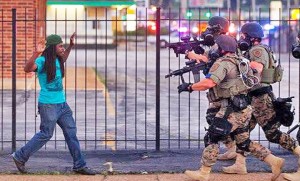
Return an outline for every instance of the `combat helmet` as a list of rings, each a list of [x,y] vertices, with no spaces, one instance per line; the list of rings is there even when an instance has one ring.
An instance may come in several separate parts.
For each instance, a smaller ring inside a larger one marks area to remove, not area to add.
[[[221,35],[217,38],[215,42],[216,42],[221,49],[227,52],[235,53],[237,48],[237,42],[232,36],[221,34],[223,35]]]
[[[264,37],[263,29],[262,29],[261,25],[255,22],[247,22],[249,23],[245,23],[241,28],[241,32],[245,34],[246,34],[252,38],[260,38]]]
[[[208,24],[212,27],[219,25],[220,25],[221,29],[221,32],[224,33],[228,32],[229,25],[229,21],[226,18],[218,16],[214,16],[210,18],[208,22]]]

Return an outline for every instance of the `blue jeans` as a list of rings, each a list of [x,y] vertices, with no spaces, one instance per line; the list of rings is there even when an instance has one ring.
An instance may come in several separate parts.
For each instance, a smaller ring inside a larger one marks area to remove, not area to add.
[[[76,125],[74,119],[72,115],[72,111],[67,103],[53,104],[48,104],[38,103],[38,107],[41,119],[40,128],[40,132],[36,133],[32,139],[24,146],[20,149],[15,152],[15,159],[23,163],[27,162],[30,156],[37,151],[42,147],[50,140],[53,135],[54,130],[56,125],[56,123],[60,126],[62,130],[71,155],[73,159],[73,165],[74,163],[73,169],[76,170],[85,167],[86,163],[80,150],[80,146],[76,134],[77,130]]]

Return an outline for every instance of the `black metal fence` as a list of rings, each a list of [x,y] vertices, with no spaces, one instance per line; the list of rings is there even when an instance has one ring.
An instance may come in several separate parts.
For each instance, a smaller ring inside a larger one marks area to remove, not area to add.
[[[76,46],[72,51],[66,63],[65,93],[68,102],[72,109],[78,130],[77,135],[83,149],[90,150],[154,149],[161,150],[165,149],[198,148],[203,145],[204,127],[207,127],[205,115],[208,104],[205,92],[181,93],[177,94],[177,86],[181,81],[177,78],[164,79],[166,74],[185,65],[184,56],[176,57],[172,50],[165,48],[165,43],[179,41],[182,34],[200,35],[201,30],[205,27],[210,16],[218,15],[226,17],[232,22],[230,32],[238,37],[241,25],[248,21],[258,21],[263,25],[266,36],[263,41],[271,46],[284,69],[284,77],[282,82],[273,86],[277,96],[295,96],[294,105],[296,109],[295,124],[299,121],[299,61],[291,56],[290,49],[300,25],[298,20],[291,20],[291,10],[284,13],[278,9],[280,19],[272,20],[270,9],[266,12],[259,10],[253,15],[251,10],[234,12],[222,9],[193,9],[163,10],[159,8],[154,12],[148,9],[143,9],[144,16],[140,17],[136,14],[129,16],[126,10],[90,8],[85,8],[80,10],[48,10],[46,20],[33,18],[25,19],[18,19],[18,13],[19,9],[11,11],[12,15],[11,24],[13,32],[11,43],[13,48],[12,55],[12,79],[3,78],[3,73],[6,67],[2,66],[0,137],[0,151],[11,151],[24,145],[39,129],[39,117],[37,111],[37,101],[39,90],[38,82],[35,77],[22,79],[16,77],[16,61],[24,61],[16,58],[17,52],[23,51],[27,52],[27,46],[16,50],[16,43],[19,39],[17,25],[22,23],[25,33],[27,25],[41,21],[46,22],[46,35],[55,33],[61,35],[67,45],[70,36],[73,32],[77,32]],[[61,150],[67,148],[62,132],[58,127],[55,131],[53,138],[43,147],[48,150]],[[257,127],[251,134],[251,138],[270,145],[266,140],[260,128]],[[3,52],[7,46],[2,41],[1,45],[0,61],[4,60]],[[4,31],[4,19],[0,20],[0,31]],[[191,75],[186,74],[186,80],[193,81]],[[11,81],[11,87],[5,84]],[[284,131],[290,129],[282,127]],[[271,25],[276,21],[276,26]],[[4,35],[0,33],[2,39]]]

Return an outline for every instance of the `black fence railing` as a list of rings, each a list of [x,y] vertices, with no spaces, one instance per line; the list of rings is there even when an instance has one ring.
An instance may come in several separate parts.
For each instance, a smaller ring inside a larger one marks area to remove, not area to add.
[[[296,35],[300,28],[299,20],[290,19],[292,9],[284,14],[279,10],[279,19],[273,20],[270,10],[266,12],[259,10],[253,16],[253,11],[232,11],[220,9],[195,9],[163,10],[159,8],[154,12],[148,9],[143,10],[144,16],[129,14],[127,10],[120,10],[105,8],[88,8],[71,10],[66,9],[49,9],[46,21],[34,18],[22,19],[17,18],[19,9],[10,11],[13,15],[10,24],[13,31],[11,43],[12,47],[12,79],[2,78],[6,68],[3,64],[5,57],[3,53],[7,46],[2,41],[1,45],[0,60],[2,64],[0,139],[0,151],[11,151],[24,145],[39,129],[39,117],[37,111],[37,99],[39,91],[39,85],[35,77],[29,78],[16,78],[16,61],[25,61],[16,58],[18,52],[27,52],[28,47],[17,48],[16,43],[20,42],[19,35],[27,26],[41,21],[46,24],[46,35],[55,33],[61,35],[66,45],[72,32],[77,32],[76,46],[72,51],[66,63],[66,75],[64,84],[67,101],[71,107],[78,128],[77,132],[82,148],[88,150],[154,149],[159,150],[165,149],[198,148],[203,145],[204,129],[207,125],[205,116],[208,105],[205,92],[194,92],[190,94],[177,94],[177,87],[180,82],[179,78],[164,79],[166,74],[185,65],[184,56],[176,57],[172,50],[165,48],[166,43],[180,41],[180,36],[189,35],[199,35],[207,25],[208,17],[216,15],[227,17],[231,21],[230,33],[238,38],[240,27],[247,21],[257,21],[263,25],[265,33],[264,43],[270,45],[284,69],[283,81],[273,86],[276,96],[295,96],[294,103],[296,110],[294,125],[299,122],[299,76],[300,62],[292,57],[290,51],[291,44],[295,41]],[[67,148],[59,126],[55,131],[53,138],[43,147],[47,150],[59,150]],[[251,138],[271,146],[262,133],[261,129],[257,127],[251,134]],[[6,20],[0,19],[0,39],[3,40]],[[192,75],[186,74],[185,79],[192,82]],[[11,81],[13,86],[7,86],[7,81]],[[283,132],[290,129],[282,127]],[[38,37],[33,38],[38,42]],[[30,57],[30,53],[25,56]]]

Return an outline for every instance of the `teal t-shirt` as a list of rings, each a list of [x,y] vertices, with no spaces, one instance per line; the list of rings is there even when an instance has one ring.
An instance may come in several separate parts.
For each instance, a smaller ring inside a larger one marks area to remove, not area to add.
[[[62,77],[59,61],[60,60],[56,59],[56,75],[54,80],[52,80],[49,84],[47,81],[47,75],[45,70],[44,69],[45,61],[45,57],[41,56],[35,60],[35,64],[37,65],[37,68],[36,72],[39,82],[41,88],[39,97],[38,101],[41,103],[48,104],[53,104],[64,103],[65,101],[65,96],[63,88]]]

